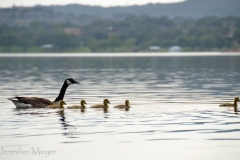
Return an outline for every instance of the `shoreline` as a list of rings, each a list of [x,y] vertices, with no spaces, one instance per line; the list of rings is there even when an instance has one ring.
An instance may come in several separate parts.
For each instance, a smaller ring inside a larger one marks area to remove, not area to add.
[[[136,52],[133,52],[129,53],[0,53],[0,57],[145,57],[172,56],[240,56],[240,52],[171,52],[153,52],[155,53],[149,52],[142,52],[134,53]]]

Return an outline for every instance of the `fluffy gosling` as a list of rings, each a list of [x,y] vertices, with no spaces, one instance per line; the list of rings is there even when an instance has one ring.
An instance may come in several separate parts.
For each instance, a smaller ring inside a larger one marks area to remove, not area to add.
[[[239,102],[240,101],[238,97],[235,97],[234,100],[234,104],[230,103],[225,103],[218,105],[222,107],[224,106],[229,107],[237,107],[237,102]]]
[[[62,106],[67,104],[62,100],[60,100],[60,106],[56,105],[50,105],[45,108],[50,108],[54,109],[59,108],[64,108],[64,106]]]
[[[103,102],[103,104],[97,104],[90,107],[91,108],[108,108],[108,104],[110,104],[109,100],[108,99],[104,99]]]
[[[86,108],[85,104],[87,104],[85,100],[81,100],[80,103],[82,105],[75,105],[67,107],[69,109],[85,109]]]
[[[130,108],[130,104],[129,100],[125,100],[125,104],[121,104],[113,107],[116,108],[125,109]]]

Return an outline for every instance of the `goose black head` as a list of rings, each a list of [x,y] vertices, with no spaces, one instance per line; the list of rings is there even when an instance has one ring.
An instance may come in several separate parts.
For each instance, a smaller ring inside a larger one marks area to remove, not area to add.
[[[68,84],[66,85],[69,85],[76,83],[80,83],[71,78],[69,78],[64,81]]]

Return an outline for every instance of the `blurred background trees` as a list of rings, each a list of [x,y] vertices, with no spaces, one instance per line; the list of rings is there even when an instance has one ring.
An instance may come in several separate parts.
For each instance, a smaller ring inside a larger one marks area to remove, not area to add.
[[[0,24],[0,51],[3,52],[123,52],[150,51],[148,46],[159,46],[161,49],[157,51],[167,51],[168,48],[174,45],[177,45],[183,48],[183,51],[227,51],[238,50],[240,45],[240,18],[236,17],[207,17],[198,19],[184,18],[153,17],[145,16],[131,16],[131,15],[121,20],[99,19],[94,20],[90,23],[78,25],[70,22],[64,23],[54,23],[37,21],[33,21],[25,26],[11,26],[4,24]]]

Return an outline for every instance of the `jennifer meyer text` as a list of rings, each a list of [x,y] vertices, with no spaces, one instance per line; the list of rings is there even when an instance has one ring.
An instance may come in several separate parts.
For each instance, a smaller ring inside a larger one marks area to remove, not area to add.
[[[14,156],[12,155],[17,156],[17,155],[21,156],[28,155],[37,156],[50,157],[48,156],[54,155],[56,154],[56,150],[44,150],[38,147],[32,147],[28,149],[24,149],[23,147],[13,148],[13,149],[1,147],[0,154],[0,156]]]

